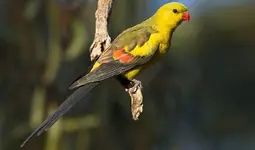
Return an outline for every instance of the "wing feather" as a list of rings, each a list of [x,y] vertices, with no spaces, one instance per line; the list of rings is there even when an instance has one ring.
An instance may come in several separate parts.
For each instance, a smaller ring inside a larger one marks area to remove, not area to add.
[[[116,38],[108,49],[104,51],[97,61],[101,65],[73,83],[69,88],[72,89],[83,85],[92,82],[96,82],[104,80],[111,77],[119,75],[126,72],[131,69],[138,67],[144,64],[150,60],[154,55],[158,48],[158,45],[153,46],[146,49],[142,46],[147,42],[148,42],[152,34],[157,33],[157,31],[153,29],[151,28],[153,27],[137,27],[132,29],[132,28],[125,31]],[[130,53],[133,49],[146,50],[150,51],[150,55],[142,56],[135,56]]]

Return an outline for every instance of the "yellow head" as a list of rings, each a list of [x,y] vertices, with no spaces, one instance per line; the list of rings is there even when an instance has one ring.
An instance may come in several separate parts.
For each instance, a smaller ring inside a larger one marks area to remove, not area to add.
[[[170,2],[160,7],[157,11],[153,17],[153,19],[157,25],[157,26],[167,28],[175,28],[183,21],[189,21],[190,19],[190,15],[189,15],[187,7],[183,4],[178,2]]]

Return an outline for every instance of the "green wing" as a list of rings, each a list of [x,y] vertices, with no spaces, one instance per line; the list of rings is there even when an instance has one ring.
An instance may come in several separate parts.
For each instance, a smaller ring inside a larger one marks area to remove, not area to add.
[[[92,82],[96,82],[101,81],[106,79],[123,73],[129,70],[138,66],[142,65],[150,60],[150,59],[154,54],[158,48],[158,45],[152,46],[154,47],[149,47],[151,52],[151,55],[145,56],[135,56],[130,53],[137,46],[142,47],[149,40],[151,35],[156,33],[158,32],[151,27],[150,27],[139,26],[128,29],[120,34],[112,43],[108,49],[104,51],[100,57],[98,58],[97,62],[101,64],[100,66],[81,78],[75,81],[70,87],[70,89],[72,89],[83,85]]]

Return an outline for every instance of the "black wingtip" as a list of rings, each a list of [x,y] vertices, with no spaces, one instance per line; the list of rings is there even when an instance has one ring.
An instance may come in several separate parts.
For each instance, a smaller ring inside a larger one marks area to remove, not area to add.
[[[25,144],[23,142],[22,145],[21,144],[20,148],[23,148]]]
[[[30,138],[27,138],[21,145],[20,147],[22,148],[29,142]]]
[[[28,142],[31,138],[32,137],[28,137],[21,145],[20,147],[23,148]]]
[[[30,134],[28,138],[27,137],[23,143],[22,143],[20,147],[22,148],[32,139],[37,136],[38,136],[38,130],[39,132],[42,128],[40,125],[34,132]],[[43,123],[42,125],[44,125]]]
[[[70,90],[78,87],[79,83],[78,85],[78,82],[75,82],[69,86],[69,88]]]
[[[21,148],[22,148],[28,143],[26,142],[27,143],[23,142],[20,147]]]

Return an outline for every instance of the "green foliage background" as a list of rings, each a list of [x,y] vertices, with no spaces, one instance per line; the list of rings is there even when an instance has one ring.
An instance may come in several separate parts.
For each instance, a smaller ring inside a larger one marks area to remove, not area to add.
[[[246,150],[255,150],[255,111],[254,107],[255,62],[255,36],[254,3],[245,1],[238,3],[221,3],[217,1],[201,0],[193,3],[190,7],[192,21],[183,23],[175,33],[172,48],[165,60],[148,70],[140,77],[144,84],[144,113],[140,116],[140,120],[136,122],[131,119],[129,95],[113,80],[104,82],[92,92],[51,129],[41,136],[31,141],[24,149],[51,150],[86,150],[84,149],[95,150],[99,149],[120,150],[130,149],[135,150]],[[90,64],[88,49],[94,37],[94,14],[97,2],[93,0],[74,1],[32,0],[21,1],[11,0],[2,0],[0,7],[0,126],[0,150],[17,150],[22,142],[34,128],[38,126],[71,92],[67,88],[73,80],[82,73],[86,72]],[[115,0],[110,21],[109,32],[113,38],[126,28],[138,23],[151,14],[151,2],[144,0]]]

